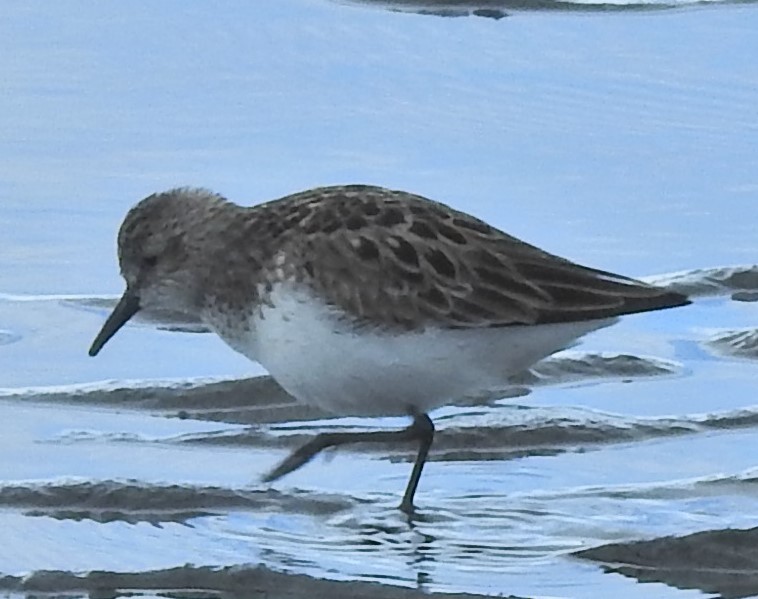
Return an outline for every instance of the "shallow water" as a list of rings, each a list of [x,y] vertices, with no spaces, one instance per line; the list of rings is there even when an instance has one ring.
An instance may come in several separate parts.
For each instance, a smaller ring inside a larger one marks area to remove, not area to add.
[[[223,10],[177,2],[152,3],[5,3],[0,6],[0,130],[0,298],[0,586],[10,593],[132,589],[142,597],[170,589],[205,589],[242,597],[251,583],[294,597],[316,592],[312,582],[276,577],[279,571],[333,580],[379,582],[372,595],[400,593],[396,586],[429,591],[557,597],[647,597],[748,596],[758,594],[751,550],[758,521],[756,427],[758,252],[758,111],[758,8],[753,4],[651,2],[656,11],[618,1],[616,10],[580,3],[333,2],[314,0],[227,4]],[[148,193],[180,183],[206,185],[248,204],[314,185],[363,181],[415,191],[474,213],[544,248],[595,266],[638,276],[682,270],[654,280],[697,296],[690,307],[627,318],[515,380],[508,397],[486,404],[443,408],[434,414],[439,434],[418,494],[420,517],[411,527],[394,508],[410,471],[411,448],[362,447],[336,452],[269,486],[257,482],[290,448],[315,431],[335,427],[403,426],[403,420],[335,420],[297,405],[250,363],[211,335],[181,332],[198,328],[157,316],[127,328],[94,360],[85,353],[121,286],[114,257],[115,232],[128,206]],[[357,593],[357,587],[318,587],[321,594]]]

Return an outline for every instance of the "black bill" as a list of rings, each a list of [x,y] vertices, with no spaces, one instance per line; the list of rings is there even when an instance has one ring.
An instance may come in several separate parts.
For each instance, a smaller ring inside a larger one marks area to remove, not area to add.
[[[106,321],[89,349],[89,356],[96,356],[102,348],[111,337],[140,309],[139,297],[135,294],[127,289]]]

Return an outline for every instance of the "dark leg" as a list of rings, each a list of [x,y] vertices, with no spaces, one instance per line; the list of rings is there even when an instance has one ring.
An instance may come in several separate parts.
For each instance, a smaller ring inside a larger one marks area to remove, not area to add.
[[[405,429],[394,431],[349,432],[341,433],[322,433],[317,436],[294,451],[275,468],[263,477],[263,482],[271,482],[303,466],[325,448],[346,444],[364,442],[380,442],[388,443],[417,440],[420,444],[417,456],[410,479],[400,506],[401,510],[409,514],[413,512],[413,500],[428,453],[432,444],[435,430],[431,419],[425,414],[413,414],[414,422]]]
[[[413,500],[426,460],[429,451],[432,444],[435,432],[434,424],[427,414],[415,414],[414,421],[408,428],[415,429],[415,438],[419,440],[419,449],[407,487],[400,505],[399,509],[409,515],[414,512]]]

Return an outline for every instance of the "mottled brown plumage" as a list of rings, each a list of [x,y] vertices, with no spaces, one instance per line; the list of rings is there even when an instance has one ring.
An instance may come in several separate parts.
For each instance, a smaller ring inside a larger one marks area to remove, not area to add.
[[[192,259],[193,252],[202,252],[206,270],[193,284],[196,288],[190,295],[194,303],[217,302],[233,307],[258,300],[267,283],[291,277],[311,287],[318,295],[363,325],[410,329],[430,325],[453,328],[495,327],[590,320],[686,304],[683,296],[621,276],[581,266],[523,242],[467,214],[417,195],[370,186],[352,185],[309,190],[249,208],[238,207],[217,196],[196,190],[177,190],[149,197],[129,213],[118,238],[123,241],[141,227],[141,242],[119,246],[145,255],[141,258],[121,255],[121,264],[144,264],[144,260],[168,252],[173,263]],[[214,297],[214,289],[236,290],[232,296]],[[209,260],[208,249],[218,254],[218,260]],[[182,203],[178,211],[171,204]]]
[[[685,297],[614,274],[584,267],[531,246],[469,215],[417,195],[375,187],[354,185],[310,190],[252,208],[268,225],[271,237],[258,241],[270,247],[276,244],[284,257],[304,266],[300,274],[319,295],[357,319],[377,325],[411,328],[427,325],[458,328],[540,324],[595,319],[685,304]]]

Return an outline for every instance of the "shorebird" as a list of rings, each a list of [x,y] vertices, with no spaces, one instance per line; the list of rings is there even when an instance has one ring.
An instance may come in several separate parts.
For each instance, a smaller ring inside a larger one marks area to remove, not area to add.
[[[140,308],[170,308],[198,317],[236,351],[261,364],[294,398],[340,416],[411,416],[412,422],[405,430],[323,433],[299,448],[263,478],[270,482],[302,466],[324,448],[355,442],[417,441],[419,450],[399,509],[413,513],[415,492],[435,433],[429,411],[467,396],[505,388],[509,378],[543,358],[574,343],[580,336],[613,323],[621,315],[681,306],[690,302],[684,295],[612,273],[582,266],[526,243],[470,215],[417,195],[364,184],[316,188],[251,207],[241,207],[205,189],[179,188],[151,195],[138,203],[127,214],[118,234],[118,257],[127,288],[88,351],[93,356]]]

